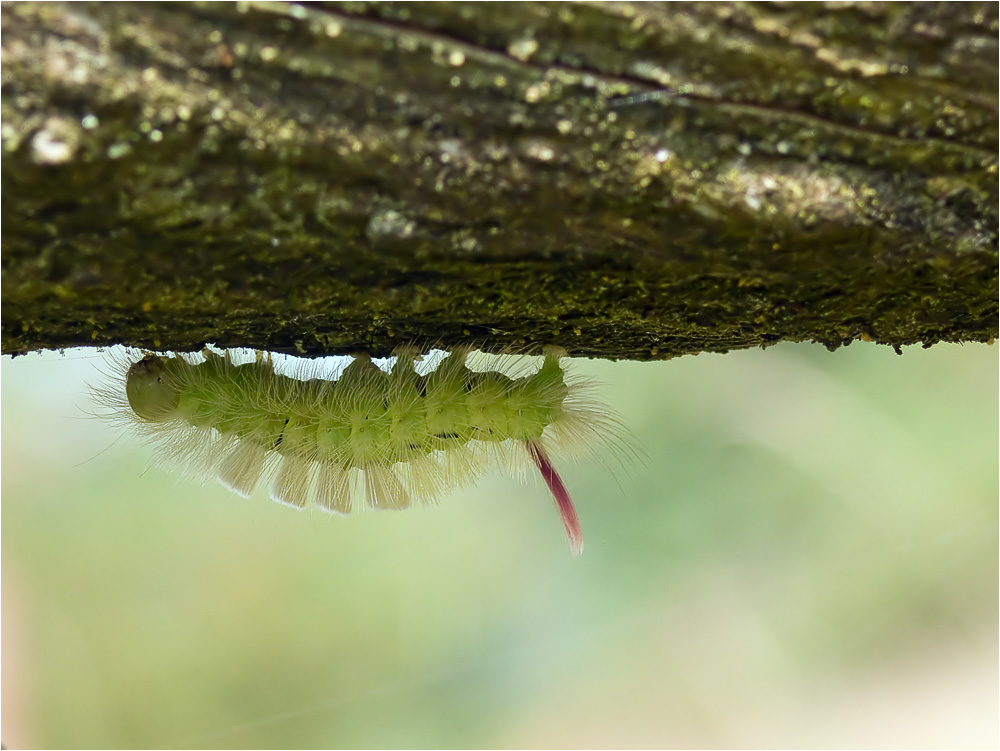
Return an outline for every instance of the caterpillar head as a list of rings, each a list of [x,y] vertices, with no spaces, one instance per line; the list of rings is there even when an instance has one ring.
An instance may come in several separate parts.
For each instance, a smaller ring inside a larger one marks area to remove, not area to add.
[[[126,394],[129,404],[133,411],[140,419],[150,422],[164,422],[173,418],[180,401],[180,394],[163,358],[150,354],[131,366],[127,372],[126,385]]]

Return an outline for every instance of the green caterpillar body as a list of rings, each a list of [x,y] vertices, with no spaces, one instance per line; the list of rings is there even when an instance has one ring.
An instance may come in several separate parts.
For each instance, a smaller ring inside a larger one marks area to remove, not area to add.
[[[414,364],[422,358],[414,347],[401,347],[390,370],[379,369],[367,355],[357,355],[336,380],[313,377],[293,377],[275,372],[271,357],[258,352],[254,361],[240,364],[206,349],[200,362],[191,357],[148,354],[127,367],[124,386],[129,422],[160,445],[160,455],[217,479],[242,496],[253,494],[262,477],[274,474],[270,495],[276,500],[302,509],[312,500],[328,511],[349,514],[358,484],[372,509],[406,508],[414,498],[430,501],[452,486],[473,480],[491,463],[522,469],[530,458],[552,490],[573,549],[582,550],[579,523],[569,495],[548,459],[548,448],[572,449],[595,416],[599,424],[608,425],[607,415],[580,396],[585,384],[568,383],[559,361],[565,351],[547,347],[540,369],[521,378],[493,370],[474,371],[465,364],[472,348],[453,349],[433,372],[421,376]],[[314,375],[306,368],[296,375]]]

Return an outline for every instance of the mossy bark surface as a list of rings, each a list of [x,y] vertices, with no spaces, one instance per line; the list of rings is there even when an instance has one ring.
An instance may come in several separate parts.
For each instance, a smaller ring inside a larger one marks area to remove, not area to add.
[[[892,345],[987,340],[998,334],[998,24],[996,3],[670,4],[250,3],[225,4],[15,4],[3,6],[2,352],[119,343],[161,350],[193,350],[208,342],[313,355],[364,349],[380,355],[409,340],[529,348],[551,341],[579,355],[639,359],[811,340],[834,347],[861,337]]]

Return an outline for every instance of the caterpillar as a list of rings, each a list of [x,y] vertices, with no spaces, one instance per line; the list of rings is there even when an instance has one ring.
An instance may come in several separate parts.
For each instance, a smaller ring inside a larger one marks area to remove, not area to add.
[[[583,550],[582,528],[570,494],[550,459],[550,453],[575,455],[597,443],[625,437],[619,420],[591,396],[591,383],[567,376],[560,362],[567,353],[560,347],[546,346],[541,366],[533,373],[520,375],[514,367],[475,371],[467,366],[473,347],[453,347],[433,371],[421,375],[415,365],[423,359],[418,348],[409,344],[394,350],[395,360],[388,370],[378,367],[367,354],[357,354],[334,380],[319,361],[291,357],[284,373],[277,372],[272,355],[259,351],[227,350],[221,355],[207,348],[196,354],[161,354],[129,350],[112,362],[113,385],[91,389],[97,402],[108,409],[104,416],[126,424],[155,445],[160,463],[179,464],[203,479],[214,477],[235,493],[248,498],[265,478],[270,480],[271,499],[301,509],[312,503],[328,512],[347,515],[361,500],[372,509],[404,509],[416,500],[433,501],[449,488],[471,482],[493,465],[521,474],[533,464],[551,491],[573,554]]]

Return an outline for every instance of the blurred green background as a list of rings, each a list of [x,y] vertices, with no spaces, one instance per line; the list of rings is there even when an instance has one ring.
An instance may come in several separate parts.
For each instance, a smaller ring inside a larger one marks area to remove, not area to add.
[[[83,350],[2,360],[3,741],[7,748],[47,747],[995,747],[998,743],[998,357],[994,346],[911,347],[899,358],[889,348],[859,343],[832,354],[818,346],[794,345],[653,363],[568,362],[572,369],[603,381],[602,391],[648,454],[645,464],[605,467],[594,461],[561,467],[582,519],[587,551],[573,560],[545,485],[492,475],[428,508],[335,518],[271,504],[262,492],[248,500],[146,466],[150,449],[83,414],[100,359]]]

